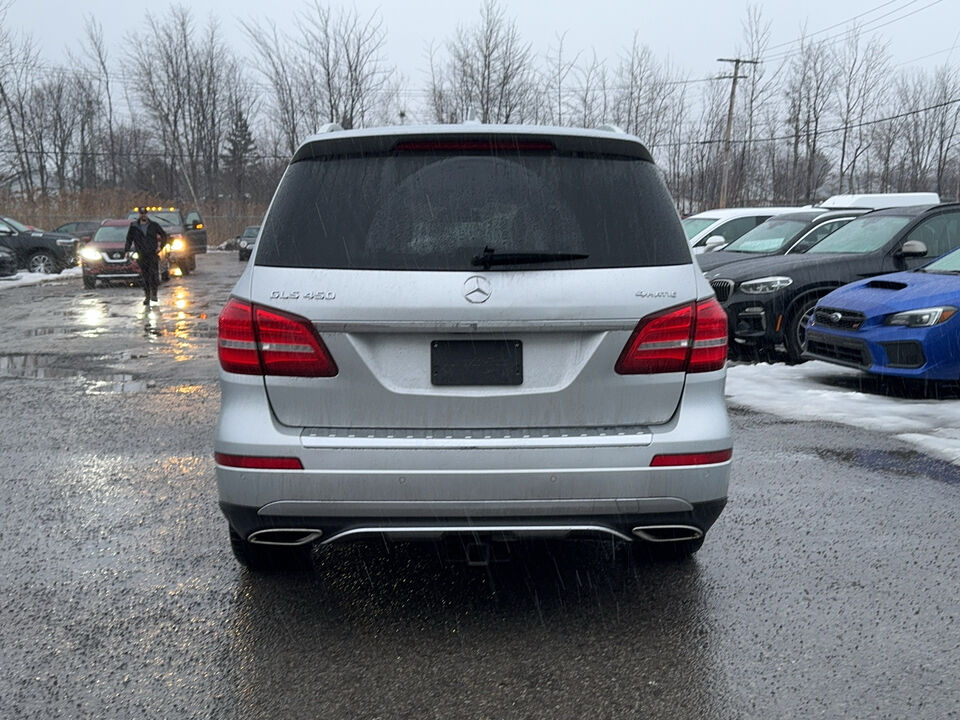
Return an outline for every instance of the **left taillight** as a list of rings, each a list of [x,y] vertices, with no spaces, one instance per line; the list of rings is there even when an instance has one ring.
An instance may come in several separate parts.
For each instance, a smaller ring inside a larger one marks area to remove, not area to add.
[[[262,374],[253,321],[253,309],[250,304],[231,298],[223,309],[218,320],[218,356],[221,367],[228,372],[242,374]]]
[[[333,377],[339,372],[334,360],[309,320],[295,315],[254,305],[232,298],[221,313],[218,324],[218,351],[221,367],[226,371],[235,373],[306,377]]]
[[[625,346],[615,366],[615,371],[620,374],[649,374],[673,372],[684,372],[695,373],[722,369],[725,365],[727,352],[727,321],[725,312],[716,300],[712,298],[701,302],[669,309],[642,319],[638,324]]]

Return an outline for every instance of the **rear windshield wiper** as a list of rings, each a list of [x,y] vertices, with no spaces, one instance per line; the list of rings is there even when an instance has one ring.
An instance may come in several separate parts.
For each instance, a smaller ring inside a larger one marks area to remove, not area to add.
[[[479,266],[486,270],[495,265],[515,265],[570,261],[587,259],[590,255],[577,253],[497,253],[493,248],[485,247],[482,255],[476,256],[471,259],[471,265],[475,267]]]

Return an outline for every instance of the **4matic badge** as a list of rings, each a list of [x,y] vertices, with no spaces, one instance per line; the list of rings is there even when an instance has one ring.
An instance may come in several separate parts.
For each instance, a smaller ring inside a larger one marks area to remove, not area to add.
[[[664,290],[656,291],[638,290],[635,294],[636,297],[643,298],[677,298],[677,292]]]
[[[276,290],[271,292],[270,298],[274,300],[334,300],[337,294],[333,291],[308,291],[304,292],[296,291],[284,291]]]

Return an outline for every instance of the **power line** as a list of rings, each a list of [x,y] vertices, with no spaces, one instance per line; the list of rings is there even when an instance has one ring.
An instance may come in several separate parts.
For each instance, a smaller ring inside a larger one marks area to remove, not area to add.
[[[869,28],[864,25],[861,29],[866,32],[873,33],[882,28],[905,19],[942,2],[944,0],[931,0],[933,1],[904,15],[890,20],[884,23]],[[792,50],[767,56],[761,57],[761,60],[767,62],[782,62],[803,52],[803,45]],[[844,39],[847,35],[847,30],[820,40],[819,43],[822,47],[830,47]],[[805,38],[801,38],[794,42],[802,43]]]
[[[903,0],[890,0],[862,13],[855,15],[848,19],[810,33],[807,38],[812,37],[842,26],[846,26],[859,18],[872,13],[882,8]],[[874,19],[867,22],[873,22],[889,15],[900,11],[921,0],[910,0],[906,4]],[[802,43],[805,38],[801,38],[769,46],[768,50],[771,50],[796,44]]]
[[[744,145],[784,141],[808,138],[814,135],[827,135],[850,130],[858,129],[893,121],[954,105],[960,104],[960,97],[942,102],[922,108],[907,111],[894,115],[856,123],[838,126],[814,132],[804,132],[764,138],[756,138],[744,140],[733,140],[732,142],[739,145]],[[710,140],[649,144],[648,148],[671,148],[699,145],[714,145],[722,143],[722,139],[708,139]]]

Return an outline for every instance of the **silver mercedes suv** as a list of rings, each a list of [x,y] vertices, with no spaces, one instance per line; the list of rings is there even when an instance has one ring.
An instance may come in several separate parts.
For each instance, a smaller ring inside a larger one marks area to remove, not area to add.
[[[483,544],[532,536],[609,537],[680,557],[695,552],[726,503],[732,442],[724,397],[727,318],[692,258],[670,195],[644,145],[620,131],[473,124],[343,131],[334,127],[308,139],[295,154],[268,210],[254,254],[219,319],[218,340],[222,402],[214,448],[219,496],[237,560],[258,571],[309,559],[311,546],[358,538],[444,538]]]

